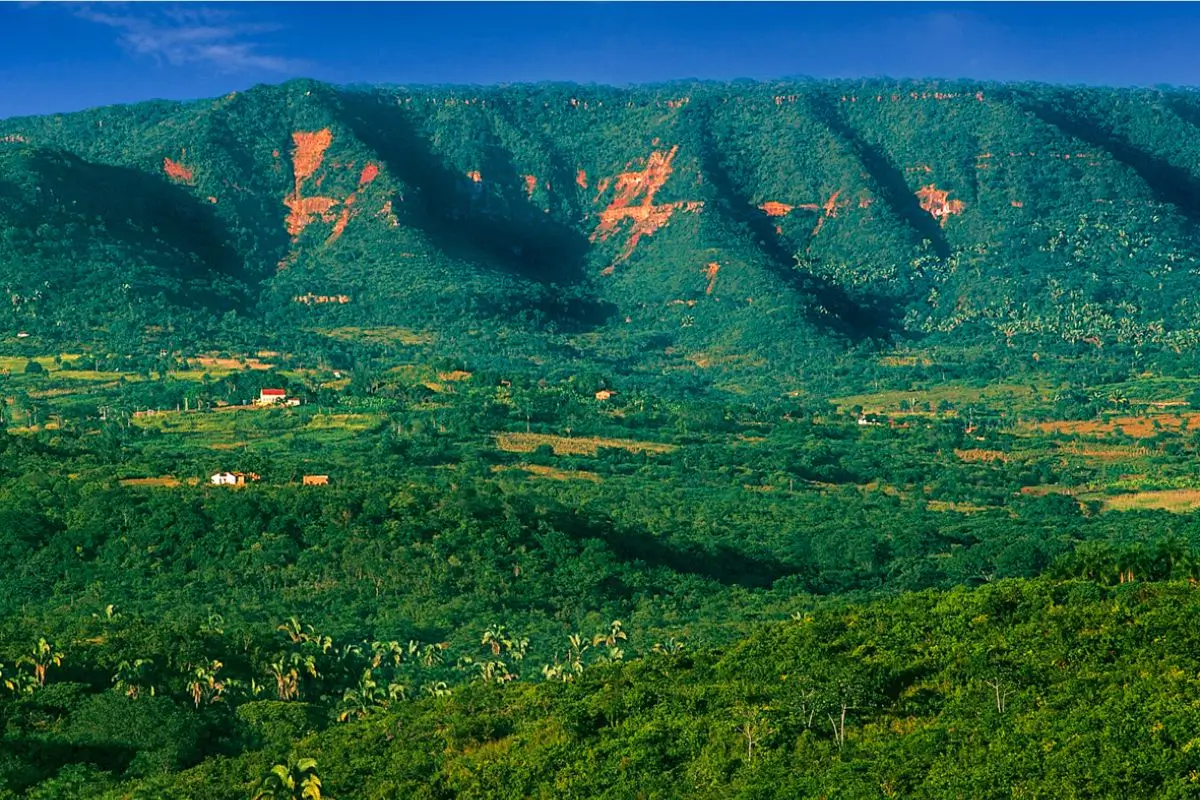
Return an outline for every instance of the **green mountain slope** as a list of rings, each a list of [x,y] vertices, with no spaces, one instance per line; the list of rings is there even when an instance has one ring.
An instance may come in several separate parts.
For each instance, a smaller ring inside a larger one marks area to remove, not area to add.
[[[1065,356],[1188,351],[1200,327],[1192,298],[1200,193],[1200,106],[1191,93],[897,82],[678,84],[626,90],[558,85],[481,88],[339,88],[299,81],[189,104],[159,102],[0,122],[4,282],[20,299],[3,313],[4,328],[63,337],[64,314],[90,320],[78,338],[169,321],[193,344],[220,345],[233,327],[283,347],[302,328],[398,326],[420,332],[448,354],[481,353],[524,363],[582,357],[617,369],[738,377],[772,364],[781,374],[824,369],[838,353],[866,344],[946,344]],[[34,240],[55,245],[31,256]]]

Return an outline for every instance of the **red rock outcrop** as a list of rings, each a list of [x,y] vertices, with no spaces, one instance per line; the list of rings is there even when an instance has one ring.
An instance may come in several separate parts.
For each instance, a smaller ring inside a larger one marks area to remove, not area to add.
[[[284,224],[294,240],[317,217],[329,223],[337,220],[329,214],[337,202],[332,198],[319,196],[305,197],[303,193],[304,184],[321,166],[325,152],[332,142],[332,132],[328,128],[315,132],[293,132],[293,161],[294,191],[283,200],[289,211]]]
[[[960,214],[964,208],[964,203],[959,200],[949,200],[949,191],[938,189],[935,185],[931,184],[920,188],[916,193],[922,209],[936,218],[943,225],[949,216]]]
[[[377,164],[368,163],[363,169],[360,175],[358,186],[355,191],[350,194],[343,203],[342,208],[330,236],[326,239],[326,245],[336,241],[344,232],[352,216],[358,192],[377,178],[379,171]]]
[[[822,213],[812,231],[811,236],[816,236],[822,228],[826,220],[837,216],[839,209],[848,205],[848,201],[839,201],[840,189],[833,192],[821,207]]]
[[[615,177],[613,184],[614,196],[606,208],[600,212],[600,220],[591,240],[606,240],[615,233],[625,220],[632,222],[627,243],[617,261],[621,262],[629,257],[642,237],[651,235],[665,225],[676,211],[692,212],[698,210],[702,204],[697,202],[678,202],[656,205],[653,198],[673,172],[673,162],[680,148],[676,145],[666,152],[660,151],[652,153],[643,169],[624,172]],[[610,185],[608,179],[603,179],[597,187],[602,196]]]
[[[180,163],[172,160],[168,157],[164,157],[163,162],[163,169],[165,174],[174,181],[188,184],[190,185],[194,180],[194,171]]]
[[[770,217],[781,217],[785,216],[793,210],[794,206],[779,202],[773,201],[768,201],[758,207]]]
[[[706,291],[706,295],[712,295],[713,291],[720,267],[718,263],[712,262],[707,265],[705,269],[705,278],[707,282]]]

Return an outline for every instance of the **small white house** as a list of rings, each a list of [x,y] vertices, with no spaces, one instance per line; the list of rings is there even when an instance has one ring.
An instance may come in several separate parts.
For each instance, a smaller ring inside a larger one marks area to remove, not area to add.
[[[229,472],[223,472],[212,475],[210,479],[211,483],[215,485],[236,485],[239,483],[237,476]]]
[[[257,405],[271,405],[286,402],[287,398],[285,389],[265,388],[260,391],[260,396],[256,402]]]

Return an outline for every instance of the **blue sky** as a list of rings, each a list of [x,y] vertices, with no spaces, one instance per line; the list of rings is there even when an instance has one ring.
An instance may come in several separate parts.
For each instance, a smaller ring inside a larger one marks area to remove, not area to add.
[[[808,3],[407,3],[300,3],[0,3],[0,117],[64,111],[153,98],[193,99],[302,76],[340,83],[492,83],[549,80],[626,84],[688,78],[860,77],[867,76],[967,78],[1120,85],[1200,85],[1200,60],[1193,55],[1200,36],[1200,5],[1168,3]]]

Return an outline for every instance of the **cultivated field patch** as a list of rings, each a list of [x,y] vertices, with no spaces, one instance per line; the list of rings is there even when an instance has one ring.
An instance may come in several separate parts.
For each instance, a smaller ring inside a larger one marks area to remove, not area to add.
[[[597,437],[572,437],[530,433],[501,433],[496,436],[497,447],[505,452],[531,452],[544,445],[550,446],[556,455],[595,455],[600,447],[624,449],[629,452],[666,453],[677,449],[676,445],[662,443]]]

